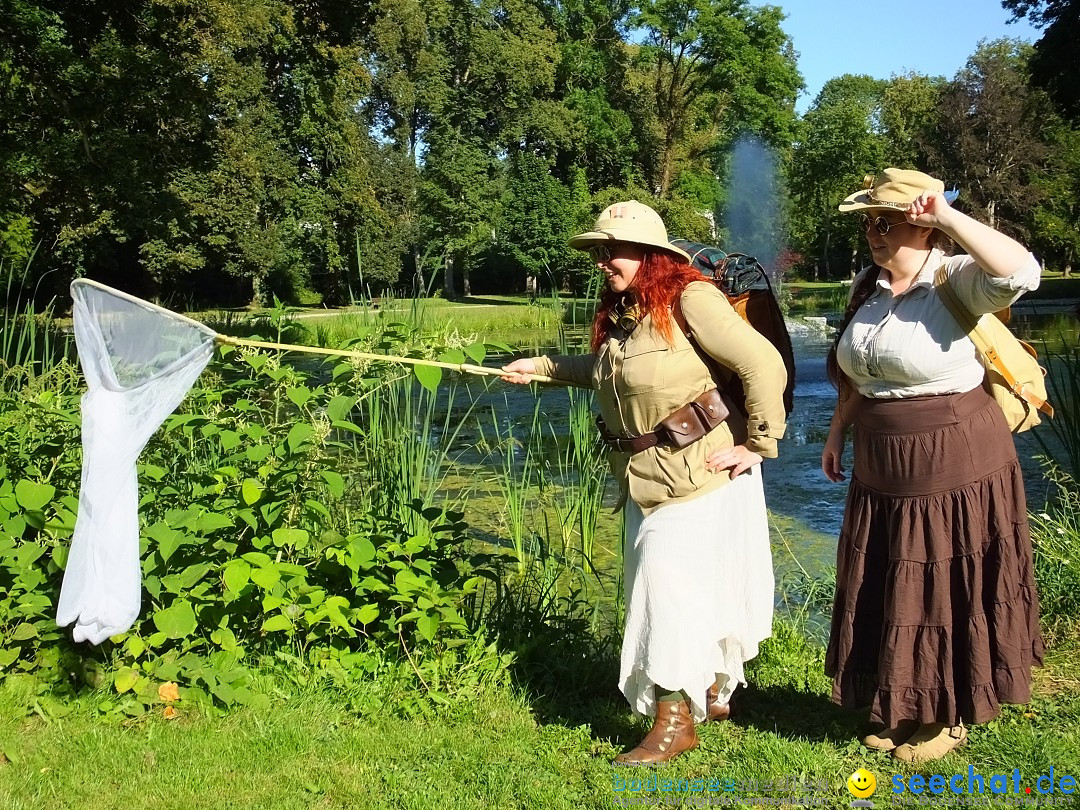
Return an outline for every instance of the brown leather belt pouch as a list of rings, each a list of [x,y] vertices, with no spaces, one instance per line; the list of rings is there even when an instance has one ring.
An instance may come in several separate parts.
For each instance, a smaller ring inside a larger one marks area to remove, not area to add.
[[[610,434],[601,418],[596,421],[605,444],[621,452],[637,453],[654,446],[661,445],[682,448],[699,440],[727,418],[729,411],[718,389],[714,388],[703,393],[659,422],[652,432],[635,437],[623,437]]]
[[[659,422],[655,430],[663,442],[677,448],[682,448],[700,439],[726,419],[729,413],[718,389],[714,388],[705,392],[689,403],[683,406]]]

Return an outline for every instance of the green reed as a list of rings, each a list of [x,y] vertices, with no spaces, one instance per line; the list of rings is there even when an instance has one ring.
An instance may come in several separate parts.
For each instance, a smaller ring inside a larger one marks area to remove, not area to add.
[[[393,515],[413,531],[424,532],[429,526],[410,505],[440,503],[449,508],[459,508],[467,501],[468,493],[463,492],[452,498],[447,495],[446,479],[451,469],[458,436],[464,425],[470,422],[476,403],[475,397],[466,404],[464,412],[459,414],[455,406],[460,392],[457,382],[450,382],[438,390],[446,390],[445,401],[441,404],[437,395],[420,386],[409,372],[394,375],[378,391],[359,400],[357,421],[367,432],[362,448],[362,466],[369,480],[369,497],[385,512]]]
[[[495,441],[488,443],[493,461],[495,478],[503,497],[503,512],[506,528],[518,565],[519,573],[524,573],[529,552],[526,541],[531,540],[534,534],[527,526],[530,511],[529,506],[537,496],[537,477],[539,466],[536,460],[535,445],[529,437],[537,434],[531,430],[526,432],[524,441],[514,435],[514,425],[508,421],[504,432],[500,426],[505,417],[492,407],[491,420]],[[540,401],[538,397],[534,405],[531,427],[535,429],[540,419]],[[510,411],[508,403],[502,414]]]
[[[1044,508],[1030,514],[1036,578],[1039,591],[1040,606],[1044,624],[1049,627],[1052,635],[1080,622],[1080,489],[1075,478],[1052,461],[1045,460],[1044,471],[1053,488]]]
[[[71,335],[61,333],[54,320],[54,308],[51,301],[40,314],[36,311],[32,300],[24,300],[23,294],[29,278],[32,255],[18,278],[12,269],[0,260],[0,275],[4,276],[6,305],[0,311],[0,385],[6,390],[15,390],[44,374],[69,355],[72,339]]]
[[[1051,419],[1043,418],[1043,424],[1034,430],[1034,435],[1047,458],[1051,458],[1073,478],[1080,476],[1080,340],[1074,336],[1070,339],[1063,339],[1060,349],[1050,349],[1044,344],[1043,357],[1048,368],[1047,381],[1048,397],[1055,409],[1055,416]]]

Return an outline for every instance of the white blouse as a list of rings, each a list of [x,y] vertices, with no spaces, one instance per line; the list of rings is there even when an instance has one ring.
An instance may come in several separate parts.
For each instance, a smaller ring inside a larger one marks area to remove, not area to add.
[[[968,255],[946,256],[936,249],[931,254],[924,268],[905,292],[894,296],[887,280],[879,277],[876,289],[857,312],[838,344],[837,362],[862,396],[886,399],[966,392],[983,383],[984,371],[973,344],[934,290],[934,276],[940,266],[946,263],[953,288],[961,300],[975,316],[1007,308],[1024,293],[1039,287],[1041,268],[1031,253],[1026,263],[1008,277],[1000,278],[987,274]],[[862,277],[861,273],[852,286],[853,292]]]

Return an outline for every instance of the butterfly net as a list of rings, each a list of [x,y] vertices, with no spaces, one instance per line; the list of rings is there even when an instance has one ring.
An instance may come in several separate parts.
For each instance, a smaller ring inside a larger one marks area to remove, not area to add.
[[[131,627],[139,614],[141,591],[136,460],[152,434],[181,401],[212,356],[216,333],[202,324],[107,287],[82,279],[72,282],[74,330],[79,359],[89,389],[81,401],[83,461],[78,515],[59,599],[57,621],[62,627],[74,623],[74,640],[96,644]]]

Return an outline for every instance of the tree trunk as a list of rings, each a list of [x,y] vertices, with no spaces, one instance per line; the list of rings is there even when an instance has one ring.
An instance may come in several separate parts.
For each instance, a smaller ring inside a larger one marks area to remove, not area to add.
[[[414,274],[413,285],[413,296],[420,298],[425,297],[426,293],[426,287],[424,279],[419,248],[414,245],[413,248]]]
[[[468,263],[462,268],[463,296],[468,299],[471,295],[471,288],[470,271]]]
[[[447,256],[444,261],[444,282],[443,289],[445,298],[451,301],[454,297],[454,260],[452,256]]]
[[[821,257],[821,264],[823,267],[826,277],[829,277],[829,266],[828,255],[831,235],[828,226],[826,226],[823,243]]]

